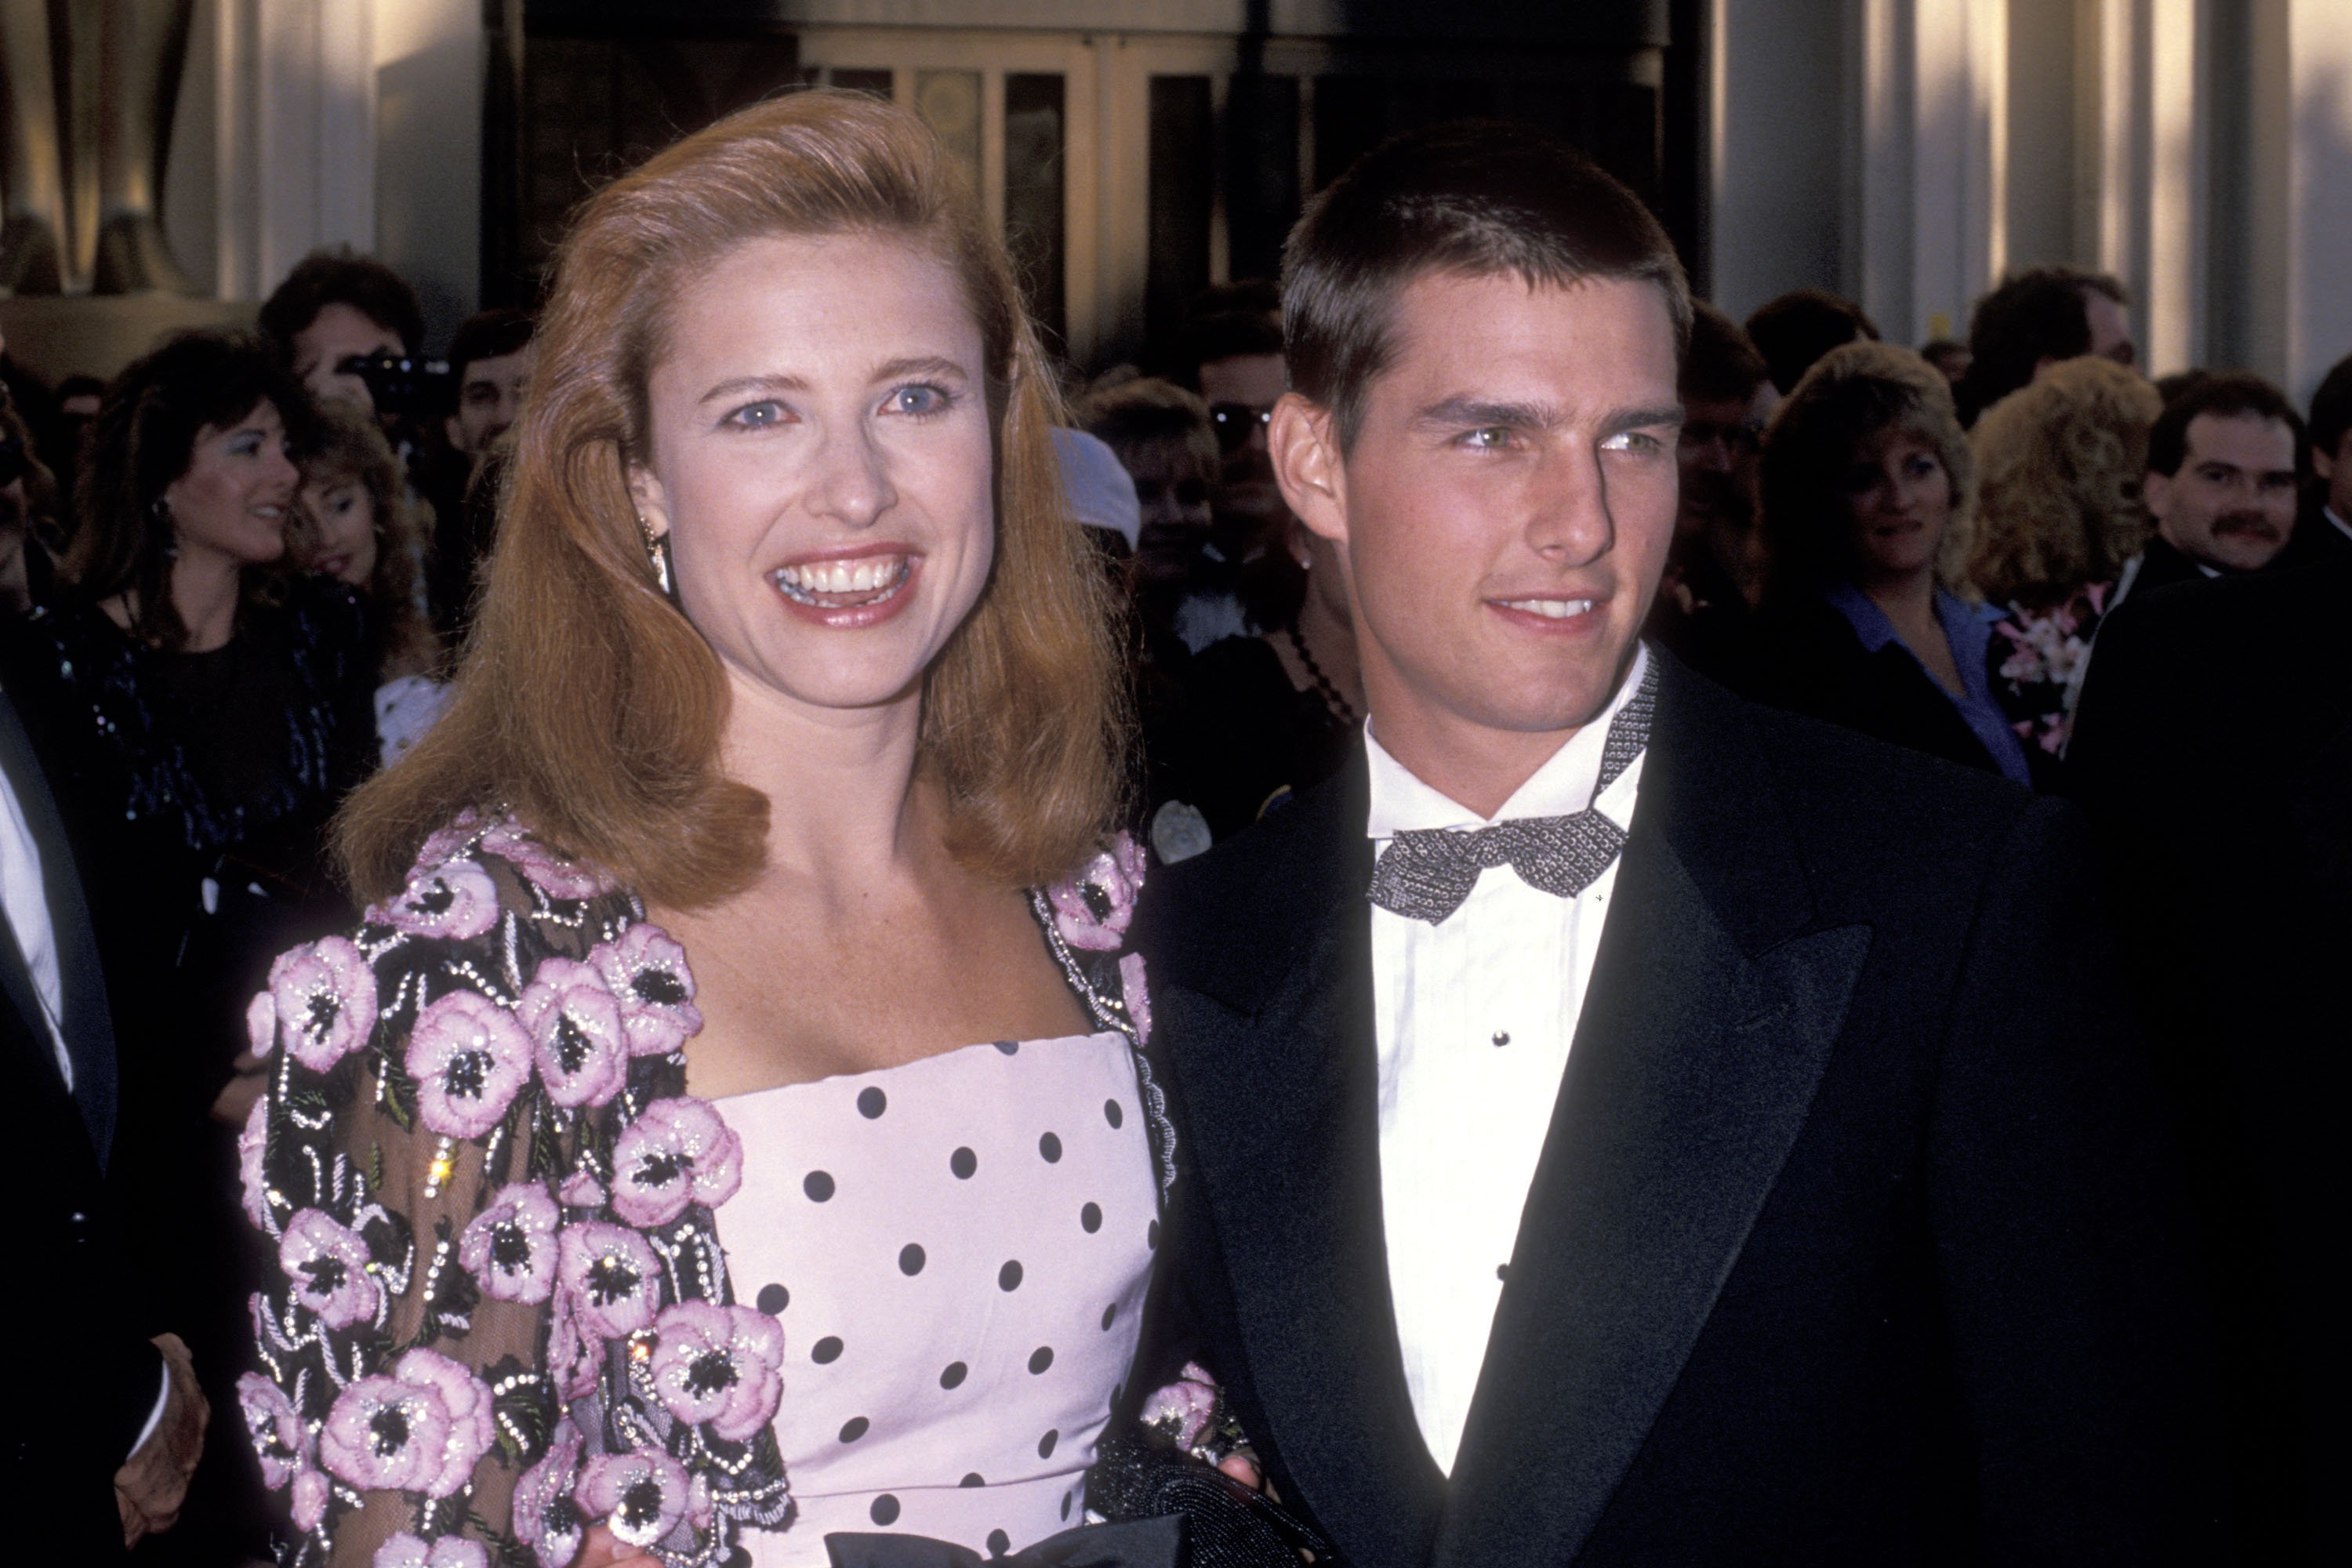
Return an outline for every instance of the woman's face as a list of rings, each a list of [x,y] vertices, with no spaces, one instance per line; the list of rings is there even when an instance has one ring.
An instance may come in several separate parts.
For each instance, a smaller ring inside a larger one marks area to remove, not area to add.
[[[365,589],[373,576],[379,547],[373,502],[363,483],[355,476],[326,472],[303,482],[298,501],[308,527],[296,535],[298,563],[304,570],[331,577],[357,588]]]
[[[1932,569],[1951,518],[1952,482],[1932,443],[1918,434],[1891,426],[1856,443],[1843,483],[1852,553],[1856,580],[1864,583],[1903,579]]]
[[[807,710],[871,708],[916,700],[921,676],[980,599],[995,547],[993,462],[982,333],[950,265],[895,237],[768,237],[742,245],[698,279],[675,305],[667,354],[648,378],[649,450],[629,468],[631,495],[647,529],[668,536],[678,599],[736,682]]]
[[[207,555],[224,557],[239,566],[265,564],[278,559],[286,549],[286,531],[300,476],[288,454],[284,424],[277,408],[265,399],[244,416],[225,426],[205,426],[197,432],[185,471],[163,491],[183,560]]]

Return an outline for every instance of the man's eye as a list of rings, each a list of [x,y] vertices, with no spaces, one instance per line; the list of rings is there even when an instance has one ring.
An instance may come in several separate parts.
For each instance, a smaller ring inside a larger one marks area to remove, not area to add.
[[[1464,443],[1474,449],[1484,450],[1499,450],[1507,448],[1512,441],[1512,430],[1504,426],[1490,426],[1468,431],[1462,439]]]
[[[885,405],[887,411],[897,414],[921,416],[945,412],[951,401],[950,395],[943,388],[928,383],[898,387],[891,393]]]
[[[1625,431],[1610,437],[1601,443],[1602,450],[1625,452],[1643,456],[1654,455],[1664,450],[1664,445],[1657,436],[1643,431]]]
[[[782,404],[773,400],[761,400],[738,408],[728,415],[724,422],[739,427],[752,428],[765,428],[782,425],[789,416]]]

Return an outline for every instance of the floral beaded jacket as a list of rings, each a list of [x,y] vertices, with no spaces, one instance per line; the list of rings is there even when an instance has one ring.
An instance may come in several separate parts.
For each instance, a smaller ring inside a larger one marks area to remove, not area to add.
[[[782,1526],[793,1505],[772,1425],[782,1398],[782,1331],[772,1317],[734,1300],[713,1215],[740,1184],[741,1147],[714,1105],[687,1094],[684,1045],[701,1025],[685,952],[609,878],[552,854],[511,820],[467,815],[427,842],[400,896],[368,910],[354,938],[331,937],[284,953],[247,1019],[271,1078],[239,1142],[246,1212],[278,1246],[278,1277],[251,1301],[262,1371],[239,1380],[240,1406],[268,1485],[288,1490],[297,1535],[286,1563],[371,1562],[374,1568],[566,1568],[593,1522],[681,1566],[727,1561],[743,1528]],[[1165,1193],[1173,1141],[1142,1049],[1150,1025],[1139,957],[1122,952],[1143,859],[1123,837],[1068,882],[1030,895],[1047,945],[1097,1027],[1120,1031],[1134,1047]]]

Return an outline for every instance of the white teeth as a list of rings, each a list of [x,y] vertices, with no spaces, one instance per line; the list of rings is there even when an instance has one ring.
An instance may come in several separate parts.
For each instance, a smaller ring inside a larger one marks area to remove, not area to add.
[[[852,562],[822,562],[782,568],[773,574],[773,580],[786,595],[803,603],[815,603],[818,595],[869,595],[878,598],[895,590],[908,574],[906,556],[868,557]]]
[[[1503,602],[1506,607],[1554,619],[1564,619],[1591,611],[1594,607],[1593,601],[1587,599],[1564,600],[1555,599],[1525,599]]]

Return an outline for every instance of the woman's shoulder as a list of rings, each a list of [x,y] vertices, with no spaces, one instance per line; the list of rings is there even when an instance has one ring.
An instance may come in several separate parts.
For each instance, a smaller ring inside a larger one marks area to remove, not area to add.
[[[591,905],[612,904],[633,919],[642,916],[636,900],[600,868],[551,848],[511,815],[468,808],[428,837],[420,847],[399,893],[371,905],[362,915],[362,931],[374,928],[418,941],[465,943],[484,940],[509,913],[526,924],[553,931],[585,930],[593,923],[581,918]]]

